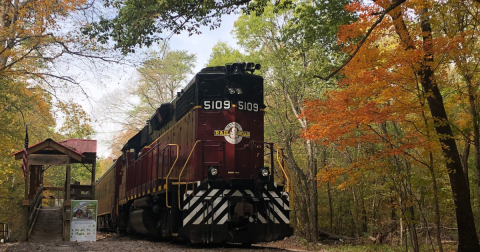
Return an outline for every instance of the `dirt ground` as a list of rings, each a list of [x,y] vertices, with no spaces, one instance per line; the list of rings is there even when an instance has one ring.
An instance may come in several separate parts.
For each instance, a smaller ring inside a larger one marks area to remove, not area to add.
[[[121,235],[117,237],[115,234],[103,233],[98,233],[97,238],[97,242],[65,242],[61,241],[44,243],[40,242],[35,242],[12,243],[0,244],[0,252],[38,251],[96,251],[109,252],[132,251],[194,251],[198,252],[219,251],[226,251],[241,252],[245,251],[264,252],[297,251],[306,251],[301,241],[298,237],[294,236],[281,241],[272,242],[252,245],[251,247],[243,247],[239,245],[232,244],[212,245],[207,245],[189,246],[183,243],[178,243],[163,241],[159,241],[148,238]]]

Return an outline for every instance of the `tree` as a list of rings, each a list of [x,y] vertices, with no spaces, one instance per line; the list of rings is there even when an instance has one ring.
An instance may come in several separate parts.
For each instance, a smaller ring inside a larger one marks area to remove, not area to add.
[[[15,231],[20,227],[21,211],[22,203],[24,192],[24,182],[23,173],[21,169],[21,164],[11,156],[12,153],[23,148],[25,133],[25,125],[28,124],[30,142],[36,142],[56,135],[54,131],[55,123],[54,119],[50,112],[51,110],[50,101],[47,94],[41,89],[37,87],[31,88],[26,88],[28,84],[19,80],[3,76],[0,76],[0,129],[1,127],[0,136],[2,140],[0,144],[0,196],[0,222],[7,223]]]
[[[226,42],[220,41],[213,46],[207,66],[220,66],[231,63],[240,62],[253,62],[251,61],[258,62],[248,58],[248,57],[244,55],[238,50],[229,46]]]
[[[60,112],[64,116],[62,125],[59,130],[59,133],[63,136],[67,138],[90,139],[95,133],[91,125],[90,126],[91,121],[90,117],[86,113],[79,104],[72,102],[67,103],[60,101],[58,105]]]
[[[205,26],[214,29],[220,27],[222,15],[227,15],[236,12],[241,8],[246,12],[255,11],[259,14],[263,13],[263,8],[271,1],[265,0],[260,0],[256,1],[248,0],[224,0],[220,1],[210,0],[195,1],[181,0],[166,0],[161,2],[144,0],[117,0],[113,1],[105,1],[106,6],[110,7],[115,13],[114,17],[100,16],[98,21],[86,25],[83,29],[83,33],[88,35],[92,38],[98,39],[101,43],[106,44],[113,40],[116,48],[121,50],[125,54],[134,51],[135,46],[149,46],[156,42],[168,38],[174,34],[178,34],[183,31],[187,31],[191,35],[201,33],[200,27]],[[283,9],[291,5],[291,1],[276,1],[276,9]],[[169,31],[170,35],[166,35]]]
[[[468,183],[468,160],[470,145],[473,145],[474,149],[475,169],[477,177],[477,191],[478,209],[480,215],[480,130],[478,112],[478,84],[474,80],[477,76],[479,59],[478,50],[479,48],[476,37],[479,34],[478,21],[471,13],[479,10],[480,6],[468,1],[463,1],[452,5],[451,10],[451,14],[441,9],[436,11],[441,14],[441,19],[447,21],[452,17],[458,22],[444,22],[441,27],[448,41],[454,41],[458,44],[455,49],[444,50],[455,65],[453,71],[464,79],[455,82],[457,85],[454,90],[458,90],[456,98],[469,101],[465,112],[468,114],[467,127],[460,127],[464,136],[466,146],[462,157],[465,174]]]
[[[359,2],[351,4],[348,8],[360,14],[359,22],[340,28],[340,40],[346,43],[344,49],[351,53],[350,62],[340,70],[345,77],[338,91],[331,92],[326,101],[317,100],[309,106],[310,110],[306,115],[313,126],[305,136],[309,138],[318,138],[339,143],[344,146],[353,145],[358,141],[376,143],[380,140],[387,141],[388,147],[392,147],[390,156],[400,154],[421,163],[428,165],[424,160],[431,151],[440,151],[449,178],[456,212],[459,238],[458,251],[475,251],[480,249],[475,229],[468,187],[464,173],[452,126],[454,122],[450,121],[439,81],[445,73],[442,69],[443,65],[442,54],[451,49],[448,43],[441,43],[445,39],[442,29],[438,26],[440,22],[438,12],[442,10],[444,14],[451,14],[449,3],[437,4],[429,1],[411,2],[398,1],[391,3],[387,1],[378,1],[373,5],[365,5]],[[407,132],[401,139],[390,139],[375,130],[374,124],[383,124],[389,121],[416,128]],[[381,15],[388,14],[388,19],[375,18],[379,12]],[[425,134],[429,127],[431,134]],[[417,128],[423,123],[424,129]],[[407,11],[415,15],[405,14]],[[454,19],[442,20],[448,22]],[[363,37],[358,44],[358,38]],[[368,35],[364,36],[367,29]],[[328,108],[333,109],[333,114]]]
[[[185,83],[186,79],[192,72],[196,58],[195,54],[190,54],[186,51],[173,51],[166,47],[166,51],[161,53],[153,52],[148,60],[144,61],[142,65],[137,70],[140,75],[140,80],[135,92],[141,98],[141,104],[148,107],[148,115],[150,115],[151,110],[159,107],[161,103],[168,102],[174,98],[181,85]]]
[[[176,92],[187,83],[187,79],[192,73],[196,56],[185,51],[170,50],[168,46],[163,46],[163,51],[158,52],[152,51],[147,58],[137,70],[138,74],[138,79],[128,84],[120,90],[114,90],[102,98],[101,109],[105,119],[104,123],[109,123],[122,129],[114,133],[110,147],[116,156],[127,141],[145,126],[145,122],[161,104],[169,102],[176,97]]]
[[[267,5],[261,15],[243,15],[235,22],[234,33],[239,43],[249,55],[250,59],[258,59],[262,66],[261,74],[265,79],[265,102],[267,106],[266,121],[266,141],[274,141],[284,146],[289,166],[293,171],[295,183],[295,204],[297,211],[292,217],[300,220],[295,226],[310,241],[316,242],[318,238],[318,200],[316,175],[318,168],[318,153],[322,153],[326,149],[318,149],[316,143],[308,139],[300,139],[301,131],[307,129],[308,123],[301,114],[304,109],[304,100],[322,95],[323,91],[318,88],[319,81],[314,79],[312,73],[326,71],[328,59],[335,61],[342,57],[331,44],[335,32],[315,33],[305,27],[325,27],[339,25],[343,22],[352,18],[349,12],[341,12],[342,4],[317,2],[299,3],[298,9],[281,11],[276,12],[274,5]],[[329,11],[340,13],[334,18],[328,16],[313,20],[302,20],[309,13]]]
[[[0,122],[2,142],[0,144],[0,196],[9,195],[0,199],[0,222],[8,220],[14,230],[18,227],[18,221],[23,195],[23,176],[19,163],[14,161],[10,154],[15,151],[23,148],[26,124],[28,126],[30,143],[35,143],[47,138],[60,139],[65,137],[55,131],[56,126],[53,107],[58,103],[68,107],[67,112],[80,112],[67,114],[66,126],[60,129],[70,137],[77,137],[79,133],[83,135],[92,135],[92,129],[83,122],[88,120],[77,105],[56,102],[58,92],[66,86],[72,89],[71,83],[81,87],[72,74],[68,75],[60,74],[56,67],[59,61],[71,59],[73,57],[92,60],[108,60],[113,58],[100,57],[103,48],[96,47],[93,40],[86,39],[77,29],[84,21],[82,15],[94,4],[85,0],[46,1],[42,0],[19,0],[5,1],[0,2],[0,74]]]

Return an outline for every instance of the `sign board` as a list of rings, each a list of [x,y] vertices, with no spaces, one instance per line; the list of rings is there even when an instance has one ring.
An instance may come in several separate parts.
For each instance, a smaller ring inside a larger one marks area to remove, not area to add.
[[[71,202],[70,221],[71,219],[70,232],[70,241],[96,241],[97,217],[97,200],[72,200]]]

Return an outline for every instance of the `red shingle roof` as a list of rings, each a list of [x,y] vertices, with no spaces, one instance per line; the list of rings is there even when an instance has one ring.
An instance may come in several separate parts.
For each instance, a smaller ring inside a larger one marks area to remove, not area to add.
[[[81,153],[96,153],[97,149],[97,140],[83,139],[69,139],[62,141],[58,142],[58,143],[68,147]]]

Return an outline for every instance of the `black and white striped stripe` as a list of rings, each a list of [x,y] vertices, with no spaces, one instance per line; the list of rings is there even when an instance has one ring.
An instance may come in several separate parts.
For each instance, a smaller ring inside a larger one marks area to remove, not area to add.
[[[220,189],[210,187],[207,182],[203,183],[198,182],[195,192],[191,190],[187,191],[183,198],[184,212],[183,226],[190,225],[209,224],[222,225],[229,220],[229,216],[228,211],[230,203],[228,199],[234,197],[248,196],[255,199],[257,206],[260,210],[255,213],[256,219],[260,222],[264,224],[269,222],[289,224],[288,212],[290,211],[288,194],[277,189],[275,184],[265,185],[264,190],[257,193],[258,197],[251,190],[245,189]],[[254,217],[249,219],[251,222],[255,221]]]

